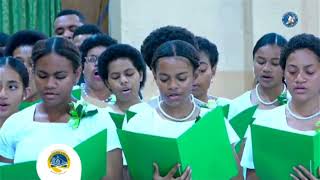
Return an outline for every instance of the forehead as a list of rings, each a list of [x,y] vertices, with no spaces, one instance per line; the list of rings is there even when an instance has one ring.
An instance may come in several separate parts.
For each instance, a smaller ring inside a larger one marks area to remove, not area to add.
[[[275,45],[266,45],[261,47],[256,51],[255,56],[274,56],[278,57],[280,56],[281,48],[279,46]]]
[[[109,66],[108,70],[109,68],[109,73],[117,72],[121,72],[126,70],[129,69],[136,69],[132,62],[129,58],[116,58],[118,59],[111,61],[113,62],[110,62]]]
[[[320,64],[320,60],[318,56],[312,51],[308,49],[299,49],[291,53],[288,57],[287,61],[287,65],[303,66],[315,64]]]
[[[99,56],[108,48],[104,46],[96,46],[90,49],[89,50],[87,54],[90,55],[94,55]]]
[[[58,17],[55,21],[54,24],[55,29],[62,27],[74,26],[78,26],[82,25],[82,23],[77,15],[70,14],[72,15],[66,15]]]
[[[170,74],[173,73],[179,73],[187,71],[192,71],[193,68],[189,60],[183,57],[179,57],[175,56],[176,57],[163,57],[158,60],[158,63],[156,69],[159,72],[166,72],[166,73],[170,72]]]
[[[22,82],[21,78],[18,73],[9,66],[7,65],[0,67],[0,82],[14,81],[21,82]]]
[[[71,71],[73,70],[72,61],[63,56],[53,53],[50,54],[46,55],[38,59],[35,65],[35,67],[38,71],[39,70],[50,73],[50,72],[63,71]]]
[[[211,65],[208,55],[203,51],[201,51],[199,52],[200,64],[203,63],[205,63],[209,65]]]

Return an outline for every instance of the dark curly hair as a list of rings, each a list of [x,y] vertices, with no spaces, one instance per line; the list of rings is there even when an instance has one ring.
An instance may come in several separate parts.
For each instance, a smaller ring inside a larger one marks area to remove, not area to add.
[[[199,50],[200,52],[204,52],[209,58],[210,63],[211,67],[211,68],[217,65],[218,61],[218,57],[219,53],[218,54],[217,46],[213,43],[211,42],[207,39],[202,37],[196,36],[196,39],[199,46]]]
[[[97,34],[88,38],[84,41],[80,47],[81,54],[82,60],[82,66],[84,66],[85,58],[86,57],[89,50],[95,47],[100,46],[108,47],[112,45],[117,44],[117,41],[109,36],[104,34]]]
[[[55,17],[55,19],[56,19],[62,16],[71,15],[75,15],[79,18],[80,22],[85,23],[85,19],[86,21],[85,17],[80,11],[72,9],[63,9],[65,10],[61,10]]]
[[[160,58],[165,57],[173,57],[178,56],[183,57],[190,61],[191,65],[192,65],[194,70],[196,70],[199,66],[199,62],[198,51],[191,44],[181,40],[175,40],[171,41],[168,41],[164,43],[156,50],[152,59],[152,61],[151,66],[153,71],[156,71],[156,67],[158,63]]]
[[[98,26],[91,24],[85,24],[77,28],[76,29],[73,34],[73,38],[77,36],[77,35],[90,34],[101,34],[102,32]]]
[[[182,40],[187,42],[194,46],[197,50],[198,49],[198,45],[196,40],[194,34],[185,28],[176,26],[166,26],[155,30],[148,35],[143,42],[141,46],[141,52],[146,63],[151,70],[151,64],[153,55],[157,48],[162,44],[168,41],[173,40]]]
[[[8,34],[1,32],[0,33],[0,47],[5,46],[6,46],[7,43],[10,37]]]
[[[111,46],[105,51],[100,55],[98,62],[98,72],[101,78],[104,82],[107,81],[108,77],[108,72],[109,64],[119,58],[128,58],[132,63],[137,70],[138,72],[142,72],[142,82],[140,82],[140,88],[143,88],[146,80],[146,65],[141,54],[138,50],[131,46],[126,44],[116,44]]]
[[[15,58],[11,57],[1,57],[0,60],[0,68],[6,66],[8,66],[14,70],[20,77],[22,81],[23,87],[24,88],[28,87],[29,85],[29,76],[28,71],[24,64],[19,60]]]
[[[38,41],[34,46],[34,47],[32,51],[32,58],[34,66],[34,68],[37,64],[38,59],[51,53],[55,53],[66,58],[67,59],[71,61],[73,68],[74,72],[75,71],[80,67],[81,58],[80,57],[80,53],[78,49],[71,41],[61,37],[54,37],[47,39]]]
[[[297,50],[302,49],[307,49],[311,51],[318,57],[318,61],[320,62],[320,39],[317,37],[311,34],[307,34],[303,33],[295,36],[290,39],[288,43],[282,51],[281,54],[280,61],[280,65],[284,71],[286,64],[286,62],[290,54]]]
[[[5,49],[5,56],[13,56],[13,54],[14,50],[21,46],[28,46],[26,45],[32,46],[38,41],[40,40],[47,39],[47,36],[44,34],[40,32],[31,30],[21,30],[23,31],[19,31],[12,35],[9,39]]]

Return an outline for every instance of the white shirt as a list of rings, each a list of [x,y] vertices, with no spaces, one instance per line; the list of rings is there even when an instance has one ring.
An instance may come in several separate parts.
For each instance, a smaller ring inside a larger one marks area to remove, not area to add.
[[[177,122],[165,119],[162,118],[155,109],[148,109],[148,111],[141,111],[132,118],[131,118],[129,122],[123,126],[123,129],[128,131],[159,136],[164,137],[177,138],[191,127],[192,127],[195,122],[195,120],[191,121],[181,122]],[[239,142],[239,138],[233,129],[230,125],[228,121],[225,121],[226,126],[228,135],[229,136],[230,144],[234,144],[238,142]],[[209,110],[204,108],[201,108],[200,117],[204,116]]]
[[[285,114],[286,109],[286,105],[282,105],[271,110],[267,110],[260,114],[256,116],[256,121],[255,119],[254,124],[260,125],[272,128],[295,133],[309,135],[314,135],[316,131],[302,131],[292,128],[287,124],[286,113]],[[249,128],[246,135],[247,139],[243,154],[241,161],[241,166],[252,169],[254,169],[253,156],[252,144],[251,129]]]
[[[251,101],[251,90],[250,90],[232,100],[230,103],[228,118],[229,120],[231,119],[238,114],[243,111],[255,105]]]
[[[93,116],[88,117],[81,119],[79,127],[74,129],[67,123],[53,123],[35,122],[34,119],[36,104],[28,108],[13,115],[5,122],[0,131],[0,155],[9,159],[14,159],[14,163],[36,160],[40,152],[45,148],[52,144],[65,144],[74,147],[101,131],[107,128],[107,152],[120,147],[120,144],[116,133],[116,129],[112,121],[109,116],[105,116],[104,114],[99,112]],[[86,108],[91,109],[90,105]]]

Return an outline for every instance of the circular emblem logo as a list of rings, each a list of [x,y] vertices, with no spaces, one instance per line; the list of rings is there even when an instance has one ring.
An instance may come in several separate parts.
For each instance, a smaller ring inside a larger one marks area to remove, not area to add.
[[[70,180],[68,179],[77,180],[81,180],[81,175],[82,169],[80,157],[77,153],[72,147],[65,144],[52,144],[41,151],[38,157],[37,162],[37,173],[40,179],[53,180]]]
[[[57,151],[53,151],[49,157],[47,163],[48,163],[48,167],[51,171],[52,172],[58,174],[62,174],[69,170],[70,166],[70,159],[66,152],[62,150],[55,150]]]
[[[293,12],[288,12],[284,14],[282,18],[282,22],[285,26],[290,28],[295,26],[298,22],[298,16]]]

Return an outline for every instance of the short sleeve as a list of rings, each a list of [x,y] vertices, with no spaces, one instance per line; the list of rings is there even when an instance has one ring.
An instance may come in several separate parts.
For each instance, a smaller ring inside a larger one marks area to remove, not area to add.
[[[117,132],[115,128],[111,128],[107,129],[107,152],[111,151],[118,148],[121,149],[121,147],[117,133]]]
[[[227,120],[225,120],[226,129],[227,131],[230,143],[231,144],[236,145],[240,140],[240,139],[236,133]]]
[[[12,120],[14,121],[15,120],[11,118],[12,119],[8,118],[0,130],[0,155],[8,159],[14,159],[15,151],[15,147],[14,138],[15,140],[14,132],[16,128],[13,125]]]

